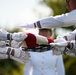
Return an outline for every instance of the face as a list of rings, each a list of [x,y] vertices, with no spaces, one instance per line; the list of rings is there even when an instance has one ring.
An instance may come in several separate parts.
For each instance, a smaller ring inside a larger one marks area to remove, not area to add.
[[[76,0],[66,0],[66,6],[69,11],[71,11],[75,9],[76,9]]]
[[[44,29],[43,30],[39,30],[39,35],[41,35],[49,38],[50,36],[51,38],[52,32],[51,34],[50,30]]]

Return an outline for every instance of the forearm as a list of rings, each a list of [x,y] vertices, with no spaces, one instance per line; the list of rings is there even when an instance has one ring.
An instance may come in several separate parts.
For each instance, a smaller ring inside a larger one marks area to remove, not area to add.
[[[76,10],[73,11],[69,13],[64,14],[56,16],[43,19],[40,20],[31,24],[25,25],[23,26],[26,28],[34,28],[38,27],[39,28],[44,27],[48,28],[47,27],[51,28],[54,27],[52,28],[60,27],[71,26],[76,24]]]
[[[0,54],[5,54],[9,57],[6,57],[12,59],[12,58],[19,59],[23,62],[26,63],[28,61],[29,57],[29,53],[27,51],[23,51],[23,49],[21,48],[16,48],[4,47],[5,48],[1,47],[3,48],[0,47]]]
[[[56,43],[51,43],[49,44],[53,46],[53,49],[52,49],[54,53],[54,54],[59,55],[63,54],[71,56],[76,56],[76,41],[74,40],[70,41],[68,41],[62,42],[64,41]]]
[[[0,59],[8,59],[8,55],[6,54],[1,54],[0,52]]]
[[[75,30],[71,32],[67,34],[66,34],[63,36],[67,41],[76,40],[76,30]]]
[[[26,35],[28,35],[26,39],[25,40],[25,44],[26,42],[25,46],[26,44],[28,48],[32,48],[43,44],[46,45],[47,45],[52,42],[54,42],[52,38],[47,38],[43,36],[39,35],[31,34],[33,33],[29,33]],[[43,40],[44,40],[44,41],[43,42]]]
[[[40,23],[42,27],[51,27],[49,28],[54,27],[60,27],[71,26],[76,24],[76,10],[73,11],[69,13],[64,14],[53,17],[45,18],[47,19],[40,20]]]
[[[24,46],[29,48],[30,47],[35,47],[39,45],[44,44],[46,45],[52,42],[54,42],[53,39],[49,38],[48,38],[41,36],[37,35],[39,36],[36,35],[36,36],[33,34],[29,34],[29,35],[24,32],[15,33],[11,34],[4,30],[0,29],[0,39],[1,41],[4,40],[2,41],[9,40],[11,44],[12,39],[13,40],[18,41],[25,41],[25,45],[27,46]],[[44,40],[44,41],[43,42],[43,40]],[[31,44],[32,44],[32,45],[31,46]],[[11,46],[12,45],[10,45],[10,46]]]
[[[51,28],[62,27],[66,26],[61,16],[59,19],[59,15],[58,17],[51,17],[39,20],[39,21],[33,23],[28,25],[29,26],[25,26],[25,28],[29,27],[32,28],[30,27],[34,28],[32,27],[37,28],[44,28],[42,27]],[[60,20],[60,18],[61,18],[61,19]]]
[[[48,17],[50,18],[46,18],[39,21],[38,22],[40,22],[41,27],[51,28],[62,27],[64,26],[64,22],[63,22],[62,18],[60,19],[57,17],[58,18],[54,17]],[[38,26],[37,21],[36,24]]]
[[[72,56],[76,56],[76,41],[75,40],[71,40],[73,41],[70,41],[68,46],[66,47],[64,51],[66,55]]]

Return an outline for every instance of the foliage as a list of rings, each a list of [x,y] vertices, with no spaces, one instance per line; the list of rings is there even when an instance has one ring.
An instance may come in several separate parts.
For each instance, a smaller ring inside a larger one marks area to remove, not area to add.
[[[51,8],[52,8],[52,9],[54,13],[54,15],[59,15],[68,11],[65,7],[66,7],[65,0],[42,0],[41,3],[44,3]]]
[[[76,75],[76,57],[66,56],[68,55],[63,55],[65,67],[66,75]]]
[[[4,60],[0,60],[0,75],[11,75],[9,74],[14,75],[18,74],[16,75],[22,75],[22,70],[21,66],[24,66],[22,64],[10,59],[2,59]]]

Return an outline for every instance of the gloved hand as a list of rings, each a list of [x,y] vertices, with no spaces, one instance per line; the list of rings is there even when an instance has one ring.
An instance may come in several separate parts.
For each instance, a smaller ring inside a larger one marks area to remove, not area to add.
[[[69,43],[67,47],[68,48],[71,50],[72,50],[76,49],[76,41],[74,40],[70,41],[69,42]]]
[[[10,58],[14,57],[19,59],[23,61],[22,62],[26,63],[29,59],[30,56],[28,52],[27,51],[23,51],[22,48],[17,48],[5,47],[0,47],[0,54],[4,54],[3,55],[7,54],[8,58]]]
[[[16,58],[20,59],[21,61],[25,63],[28,62],[28,61],[30,57],[30,53],[29,55],[28,51],[23,51],[21,47],[20,48],[16,48],[12,49],[14,50],[14,52],[13,56]]]
[[[12,40],[21,41],[23,40],[28,36],[22,33],[23,32],[15,33],[11,34],[5,30],[1,29],[0,30],[0,40],[2,41],[9,40],[14,39]]]
[[[0,30],[0,40],[3,41],[7,40],[8,38],[8,36],[6,36],[10,33],[5,30],[1,29]]]
[[[0,47],[6,47],[6,45],[5,41],[0,41]]]
[[[4,41],[0,41],[0,47],[6,47],[10,46],[14,48],[19,48],[23,43],[23,41],[18,41],[12,40],[11,42],[8,40]]]
[[[53,48],[52,47],[53,52],[55,55],[59,55],[63,54],[64,51],[66,46],[68,45],[64,42],[60,42],[62,43],[50,43],[50,44]]]
[[[26,23],[26,24],[18,26],[16,27],[19,28],[24,28],[28,29],[31,28],[35,28],[34,24],[30,24]]]
[[[0,41],[0,47],[3,47],[10,46],[9,40],[5,40],[7,41]]]
[[[74,52],[74,51],[67,48],[67,52],[66,50],[65,54],[71,56],[76,56],[76,52]]]
[[[74,40],[70,41],[69,42],[69,43],[67,47],[67,50],[66,55],[72,56],[76,56],[76,41]]]
[[[66,40],[61,36],[58,36],[54,41],[54,43],[51,43],[49,44],[53,46],[53,53],[57,55],[61,55],[65,49],[65,48],[68,44]]]
[[[6,54],[1,54],[0,52],[0,59],[7,59],[8,57],[8,55]]]
[[[66,40],[61,36],[57,36],[55,40],[54,41],[55,43],[66,42]]]
[[[23,41],[26,37],[27,39],[27,34],[21,33],[23,32],[19,32],[17,33],[13,33],[12,35],[12,39],[16,41]]]
[[[23,43],[23,41],[18,41],[12,40],[11,43],[11,47],[15,48],[19,48]]]
[[[0,53],[5,54],[7,54],[9,52],[10,54],[11,48],[7,47],[0,47]]]

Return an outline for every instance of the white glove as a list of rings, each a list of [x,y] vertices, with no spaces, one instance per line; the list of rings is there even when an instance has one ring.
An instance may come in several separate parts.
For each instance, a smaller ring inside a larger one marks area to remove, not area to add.
[[[65,45],[65,43],[50,43],[50,44],[53,48],[52,47],[53,53],[56,55],[60,55],[64,53],[62,52],[66,49],[64,48],[68,45]]]
[[[0,40],[3,41],[12,39],[17,41],[21,41],[25,39],[25,38],[28,36],[20,32],[18,33],[13,33],[11,38],[11,34],[10,34],[6,31],[2,29],[0,29]]]
[[[0,47],[6,47],[6,42],[4,41],[0,41]]]
[[[9,46],[11,45],[9,40],[5,40],[7,41],[0,41],[0,47],[4,47]]]
[[[74,51],[76,48],[76,41],[74,40],[70,41],[69,42],[69,46],[67,46],[70,50]]]
[[[6,54],[1,54],[0,52],[0,59],[7,59],[8,57],[8,55]]]
[[[4,54],[3,55],[7,54],[8,56],[8,58],[10,58],[14,57],[19,59],[23,61],[22,62],[26,63],[29,59],[30,56],[28,52],[27,51],[23,51],[22,48],[14,48],[4,47],[0,47],[0,54]],[[13,51],[13,55],[12,53]]]
[[[6,30],[0,29],[0,40],[3,41],[8,39],[7,34],[9,34]]]
[[[17,33],[13,33],[12,35],[12,39],[16,41],[22,41],[27,38],[27,33],[26,35],[21,32]]]
[[[8,50],[9,47],[0,47],[0,53],[5,54],[7,54]],[[10,48],[9,53],[11,50]]]
[[[69,46],[67,46],[67,50],[68,49],[66,53],[66,55],[72,56],[76,56],[76,41],[74,40],[73,40],[69,42]]]
[[[3,47],[10,46],[14,48],[19,48],[23,43],[23,41],[18,41],[12,40],[11,42],[8,40],[4,41],[0,41],[0,47]]]
[[[65,47],[66,47],[68,43],[67,42],[63,37],[59,36],[58,35],[57,39],[54,40],[55,43],[51,43],[49,44],[53,46],[53,53],[57,55],[61,55],[65,49]]]
[[[30,28],[34,28],[34,24],[30,24],[26,23],[28,24],[17,26],[17,28],[25,28],[29,29]]]
[[[14,48],[14,57],[22,60],[22,62],[26,63],[29,59],[30,56],[28,52],[27,51],[23,51],[22,48]]]
[[[55,43],[66,42],[66,40],[61,36],[57,36],[57,37],[54,41]]]
[[[18,41],[12,40],[11,43],[11,47],[16,48],[18,48],[22,45],[23,41]]]
[[[76,56],[75,52],[73,52],[73,51],[68,49],[66,53],[66,55],[72,56]]]

